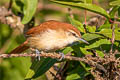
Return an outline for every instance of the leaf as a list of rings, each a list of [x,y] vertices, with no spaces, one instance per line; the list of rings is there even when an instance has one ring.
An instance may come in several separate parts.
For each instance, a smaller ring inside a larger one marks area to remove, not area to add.
[[[111,18],[115,18],[114,17],[116,13],[116,11],[118,11],[119,6],[114,6],[110,12],[109,14]]]
[[[101,56],[99,57],[104,57],[104,53],[102,51],[98,50],[96,50],[97,55]]]
[[[110,29],[103,29],[99,32],[96,32],[102,34],[107,37],[112,38],[112,30]],[[120,40],[120,34],[119,29],[115,29],[114,33],[115,31],[115,40]]]
[[[85,31],[82,23],[70,17],[68,17],[69,20],[72,25],[76,27],[76,28],[80,30],[80,32],[86,33],[85,32]]]
[[[93,34],[87,33],[85,34],[81,37],[87,41],[89,41],[97,38],[101,38],[102,36],[98,34]]]
[[[99,31],[103,29],[111,29],[111,24],[104,24],[100,26],[97,30],[99,30]]]
[[[109,29],[107,30],[111,29],[111,24],[107,23],[106,23],[102,25],[96,30],[99,31],[100,31],[104,29]],[[119,29],[118,24],[114,24],[116,30],[119,30],[120,28]]]
[[[76,2],[76,3],[80,2],[84,2],[84,0],[65,0],[71,2]]]
[[[66,79],[67,80],[73,80],[80,79],[80,75],[76,74],[78,73],[73,73],[75,74],[68,75]]]
[[[72,48],[78,57],[81,57],[85,55],[94,55],[92,53],[87,51],[87,49],[82,47],[78,45],[74,45],[73,47],[72,45]]]
[[[22,24],[25,24],[29,22],[32,18],[36,10],[37,6],[37,4],[38,0],[24,0],[24,9],[23,13],[24,11],[24,16],[22,20]]]
[[[101,40],[97,41],[90,45],[85,47],[86,49],[90,49],[98,47],[103,44],[111,44],[109,40],[105,39],[99,39]]]
[[[120,6],[118,9],[118,17],[120,17]]]
[[[111,6],[119,6],[120,4],[120,0],[116,0],[111,2],[108,4]]]
[[[87,31],[90,32],[95,32],[96,30],[96,26],[86,26]]]
[[[84,0],[85,3],[91,3],[92,5],[92,0]]]
[[[66,76],[66,80],[84,80],[86,76],[90,75],[90,74],[88,70],[92,69],[84,64],[85,63],[79,62],[82,64],[79,66],[74,67],[76,68],[71,68],[73,69],[69,72],[67,78]]]
[[[24,0],[13,0],[12,6],[12,10],[15,12],[21,12],[22,13],[23,12]]]
[[[89,11],[94,12],[106,17],[106,18],[110,18],[109,14],[102,8],[94,4],[90,4],[82,3],[77,3],[64,1],[55,0],[51,0],[52,2],[57,3],[64,5],[73,7],[81,9],[85,9]]]
[[[25,78],[26,79],[31,79],[36,78],[40,76],[46,72],[48,70],[49,70],[50,67],[54,65],[55,61],[56,62],[58,61],[56,59],[46,58],[41,58],[41,60],[39,61],[34,60]]]
[[[72,52],[74,50],[70,47],[67,47],[61,52],[65,54]]]
[[[93,55],[93,53],[87,51],[87,49],[80,47],[81,52],[85,55]]]
[[[85,69],[85,71],[89,72],[91,69],[91,67],[86,65],[85,63],[81,62],[80,61],[81,66]]]

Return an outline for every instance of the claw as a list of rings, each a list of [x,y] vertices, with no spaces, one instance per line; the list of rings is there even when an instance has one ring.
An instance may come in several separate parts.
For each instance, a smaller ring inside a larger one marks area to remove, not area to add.
[[[36,53],[36,57],[40,62],[40,51],[36,49],[35,51]]]
[[[61,56],[60,60],[59,58],[58,61],[62,61],[63,60],[65,56],[64,57],[64,53],[59,52],[59,53]]]

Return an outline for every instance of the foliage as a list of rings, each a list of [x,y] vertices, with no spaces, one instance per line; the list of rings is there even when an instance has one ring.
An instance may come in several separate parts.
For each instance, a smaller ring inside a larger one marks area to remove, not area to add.
[[[120,29],[119,25],[115,24],[112,23],[111,20],[120,21],[120,19],[118,18],[116,19],[115,17],[117,13],[118,15],[116,16],[119,17],[120,15],[120,0],[114,0],[109,3],[112,8],[109,13],[104,9],[100,6],[96,5],[92,3],[92,0],[69,0],[71,1],[65,0],[51,0],[47,1],[47,0],[44,1],[47,5],[50,1],[51,3],[49,4],[60,4],[56,6],[64,5],[62,6],[65,7],[71,7],[72,9],[76,8],[79,10],[86,10],[95,13],[104,17],[105,19],[106,17],[104,24],[100,25],[98,29],[96,26],[85,25],[79,20],[78,20],[73,13],[74,17],[75,18],[72,18],[64,13],[57,11],[53,11],[53,14],[56,15],[58,14],[62,16],[66,16],[68,21],[77,28],[79,29],[82,35],[82,38],[89,42],[90,43],[89,45],[81,42],[77,43],[79,44],[74,45],[71,47],[67,47],[64,49],[60,51],[64,53],[64,54],[71,53],[72,53],[73,56],[79,57],[83,57],[86,55],[93,55],[95,54],[91,51],[94,50],[99,54],[97,55],[103,58],[105,53],[109,53],[111,49],[111,46],[112,44],[110,40],[111,40],[113,36],[112,33],[113,29],[112,31],[113,24],[115,27],[115,31],[114,29],[115,35],[115,41],[113,45],[113,51],[117,50],[120,51]],[[0,79],[3,80],[16,80],[31,79],[31,78],[35,79],[39,77],[39,79],[45,80],[44,73],[50,69],[56,62],[59,62],[55,59],[45,58],[41,58],[40,62],[35,60],[31,62],[31,59],[29,58],[12,58],[10,59],[4,59],[0,60],[0,62],[3,62],[0,65]],[[23,24],[25,24],[29,23],[32,18],[35,17],[36,19],[39,17],[43,19],[40,21],[44,21],[45,16],[51,12],[53,10],[43,10],[35,16],[35,12],[38,4],[38,0],[23,0],[17,1],[19,0],[13,0],[12,12],[13,11],[18,17],[19,13],[20,13],[24,15],[22,21]],[[25,41],[25,39],[23,36],[23,34],[17,35],[20,33],[16,34],[13,33],[16,33],[6,25],[4,24],[0,24],[0,47],[2,50],[8,41],[7,47],[4,49],[7,49],[3,52],[9,52],[14,48]],[[78,80],[82,80],[86,79],[90,76],[91,79],[95,78],[93,77],[95,76],[91,74],[90,71],[92,68],[83,62],[71,61],[65,61],[67,64],[67,62],[70,64],[69,65],[65,73],[66,75],[66,80],[74,80],[74,79]]]

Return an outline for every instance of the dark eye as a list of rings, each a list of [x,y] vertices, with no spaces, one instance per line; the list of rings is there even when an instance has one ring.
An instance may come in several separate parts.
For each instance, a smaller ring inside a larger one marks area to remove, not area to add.
[[[76,34],[74,33],[71,34],[74,36],[76,36]]]

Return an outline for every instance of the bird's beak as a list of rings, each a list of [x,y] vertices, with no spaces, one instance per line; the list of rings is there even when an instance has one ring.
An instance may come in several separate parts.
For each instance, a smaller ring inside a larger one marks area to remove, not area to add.
[[[85,42],[83,43],[90,44],[88,42],[81,38],[78,38],[79,40]]]

